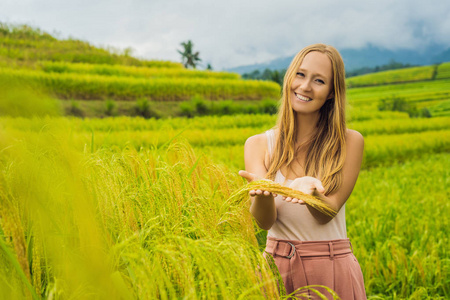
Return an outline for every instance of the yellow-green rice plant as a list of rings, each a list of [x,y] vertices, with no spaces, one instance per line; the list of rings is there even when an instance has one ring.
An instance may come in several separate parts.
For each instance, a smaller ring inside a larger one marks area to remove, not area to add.
[[[38,63],[38,65],[44,72],[65,73],[92,74],[111,76],[126,76],[151,79],[154,78],[172,77],[183,78],[195,78],[240,79],[240,75],[236,73],[196,70],[180,68],[143,67],[119,65],[93,64],[43,61]]]
[[[376,166],[389,165],[396,162],[402,162],[427,156],[434,153],[446,153],[450,152],[450,130],[439,130],[437,131],[427,131],[415,133],[388,135],[377,135],[365,137],[366,148],[364,155],[362,169],[369,168]]]
[[[367,107],[361,106],[350,106],[350,104],[347,108],[346,117],[348,122],[357,122],[375,120],[383,119],[384,120],[389,120],[405,119],[409,118],[409,114],[405,112],[393,111],[379,111],[374,107],[371,109],[367,109]]]
[[[41,116],[56,116],[61,115],[61,104],[55,99],[53,99],[44,93],[38,88],[31,88],[26,82],[13,80],[0,77],[0,116],[22,117]]]
[[[92,177],[97,179],[92,186],[107,192],[102,186],[106,184],[111,194],[102,194],[101,199],[113,197],[112,201],[103,201],[100,208],[101,214],[110,217],[105,223],[115,240],[121,243],[121,256],[124,266],[125,278],[131,282],[137,297],[169,299],[178,298],[183,295],[189,298],[227,298],[231,299],[237,295],[237,289],[243,293],[242,286],[249,281],[253,282],[248,288],[260,284],[275,293],[275,287],[259,282],[255,271],[258,265],[263,266],[264,261],[260,255],[256,263],[245,264],[245,258],[250,252],[250,258],[258,254],[251,219],[246,205],[229,206],[224,200],[236,184],[225,176],[225,169],[205,163],[206,157],[196,157],[192,149],[181,144],[173,144],[168,148],[166,153],[156,152],[158,156],[162,154],[165,159],[154,159],[152,153],[143,149],[139,152],[133,149],[126,149],[122,155],[114,155],[113,160],[101,161],[95,158],[92,162],[103,167],[97,170],[103,172]],[[142,215],[143,222],[138,222],[138,230],[130,230],[131,225],[124,216],[124,206],[126,202],[132,203],[134,215]],[[261,293],[259,289],[249,294],[257,295]],[[115,193],[121,191],[121,197],[114,197]],[[127,243],[132,243],[133,247],[127,247]],[[149,276],[160,280],[149,280]],[[212,182],[214,178],[221,179]],[[237,240],[228,242],[232,238]]]
[[[194,119],[192,129],[189,125],[189,119],[148,120],[122,117],[118,118],[98,120],[94,119],[88,120],[60,118],[27,119],[19,118],[4,118],[0,126],[11,131],[18,138],[37,139],[41,130],[46,131],[49,126],[65,128],[72,139],[74,145],[78,150],[114,147],[123,148],[127,146],[135,149],[146,148],[160,148],[174,138],[179,137],[186,139],[199,152],[205,153],[209,157],[216,162],[227,164],[231,169],[236,171],[243,168],[243,145],[249,136],[261,133],[270,128],[270,118],[265,120],[267,127],[252,127],[259,122],[249,122],[251,127],[233,128],[230,117],[207,117]],[[365,138],[365,145],[363,169],[421,157],[433,153],[438,153],[449,151],[450,143],[450,134],[446,128],[449,118],[416,119],[402,119],[396,120],[355,122],[349,123],[349,127],[361,131]],[[247,118],[236,117],[237,125],[243,126]],[[202,119],[206,123],[211,121],[211,130],[206,124],[202,124]],[[184,130],[178,129],[181,126],[189,126]],[[35,129],[32,124],[40,124]],[[253,116],[255,120],[260,116]],[[202,129],[196,129],[197,125]]]
[[[127,142],[136,141],[135,147],[145,146],[148,147],[153,146],[157,147],[162,145],[178,135],[187,139],[191,145],[195,147],[224,146],[243,145],[246,139],[252,135],[259,134],[271,128],[272,124],[268,123],[260,127],[226,128],[215,129],[214,126],[199,129],[194,126],[190,126],[183,129],[172,129],[168,126],[164,126],[161,122],[161,127],[150,130],[131,130],[133,129],[114,131],[111,129],[107,132],[103,130],[97,133],[98,143],[105,145],[124,144]],[[450,118],[446,117],[440,118],[420,119],[379,120],[349,123],[348,127],[358,131],[366,137],[380,135],[392,135],[411,134],[431,131],[434,132],[450,128]],[[85,133],[81,132],[78,134],[90,134],[86,129]],[[117,128],[121,125],[117,124],[113,127]]]
[[[123,117],[103,119],[52,118],[34,119],[12,118],[4,118],[1,126],[15,130],[17,135],[25,134],[32,135],[36,134],[49,124],[69,128],[73,138],[81,148],[86,144],[90,145],[93,131],[95,137],[94,141],[95,147],[123,146],[128,145],[136,148],[145,147],[159,147],[178,136],[185,138],[194,148],[215,147],[242,146],[249,136],[261,133],[271,128],[274,119],[267,116],[236,116],[236,126],[233,126],[232,117],[203,117],[190,120],[181,118],[162,120]],[[363,134],[368,140],[366,150],[371,152],[372,144],[371,139],[380,136],[379,141],[373,146],[382,147],[388,146],[384,140],[391,140],[392,146],[398,148],[394,153],[399,153],[413,149],[423,149],[420,143],[412,143],[400,148],[394,145],[403,143],[402,140],[411,140],[410,136],[424,135],[420,139],[429,146],[435,143],[445,145],[447,141],[446,129],[450,126],[450,117],[438,117],[429,119],[421,118],[415,119],[377,120],[348,123],[349,128],[357,130]],[[33,124],[41,124],[42,127],[33,128]],[[444,131],[439,139],[439,131]],[[396,135],[390,139],[389,135]],[[256,121],[251,121],[251,117]],[[248,126],[244,125],[248,122]]]
[[[362,87],[348,89],[347,96],[349,100],[349,104],[355,107],[357,106],[361,108],[371,106],[376,109],[376,105],[380,99],[394,97],[392,96],[403,98],[410,102],[418,103],[422,101],[425,102],[439,100],[444,100],[448,99],[450,83],[450,79],[442,79],[440,80],[426,81],[386,85]]]
[[[15,203],[7,185],[3,174],[0,174],[0,226],[3,240],[1,242],[2,250],[5,251],[5,247],[11,247],[12,253],[4,252],[5,258],[9,256],[9,261],[6,266],[6,269],[13,268],[15,265],[21,268],[15,268],[19,274],[18,278],[13,278],[12,282],[16,280],[20,282],[20,276],[24,282],[22,282],[24,287],[26,286],[26,282],[29,281],[31,277],[30,275],[29,264],[27,257],[26,240],[24,225],[21,221],[21,216],[24,212],[20,211],[20,207]],[[27,295],[27,289],[23,290]]]
[[[123,117],[117,117],[113,119],[95,119],[73,120],[70,122],[80,130],[90,130],[91,128],[96,131],[137,131],[141,132],[146,131],[165,131],[176,130],[180,131],[200,130],[212,129],[216,130],[225,129],[233,129],[237,130],[247,128],[270,128],[276,121],[276,116],[264,114],[266,115],[243,115],[221,116],[198,116],[190,119],[184,118],[156,119],[150,119]],[[26,126],[31,123],[25,120],[25,123],[21,122],[15,122],[14,126]]]
[[[418,81],[431,80],[433,75],[434,70],[434,66],[423,66],[421,67],[416,67],[394,70],[385,71],[373,73],[352,77],[347,79],[347,84],[351,87],[371,86],[378,85],[398,83]]]
[[[9,136],[14,132],[7,128],[2,129],[0,160],[3,190],[11,191],[8,198],[17,209],[2,204],[2,217],[20,212],[13,223],[23,227],[22,240],[31,240],[25,246],[25,250],[16,250],[12,244],[0,251],[0,259],[11,251],[16,257],[0,267],[0,286],[5,288],[5,282],[10,282],[2,295],[19,298],[32,288],[39,297],[58,298],[154,298],[169,299],[180,298],[235,299],[243,294],[253,298],[278,298],[278,290],[272,273],[259,250],[255,237],[254,226],[246,203],[232,203],[227,200],[240,182],[239,177],[228,172],[226,168],[214,165],[205,156],[197,156],[190,146],[178,143],[172,144],[166,149],[102,148],[96,150],[88,146],[85,152],[76,151],[68,128],[49,125],[36,136],[22,135],[19,141]],[[31,274],[20,279],[20,274],[10,266],[18,264],[24,251]],[[1,242],[6,244],[5,235],[0,235]],[[17,279],[7,281],[10,276]],[[18,296],[16,290],[23,291]]]
[[[449,217],[450,211],[448,187],[450,183],[449,169],[450,157],[448,152],[423,156],[417,160],[411,159],[402,163],[395,163],[382,167],[362,171],[351,197],[346,204],[348,234],[353,244],[355,254],[359,261],[364,275],[367,295],[384,299],[447,299],[449,295],[450,261],[448,257],[449,230],[450,226]]]
[[[436,79],[443,79],[450,78],[450,62],[446,62],[446,63],[439,64],[438,68],[437,69],[437,74]]]
[[[428,108],[433,117],[445,116],[450,117],[450,99],[445,101],[440,101],[436,104],[429,107]]]
[[[157,78],[151,79],[111,76],[49,73],[27,70],[0,69],[0,78],[22,80],[33,86],[43,88],[60,98],[67,99],[100,99],[133,100],[141,98],[160,101],[178,101],[187,100],[197,95],[213,100],[228,99],[244,100],[275,99],[279,97],[280,88],[277,83],[266,81],[225,79],[183,78]]]
[[[218,139],[231,140],[227,135],[242,136],[239,141],[245,138],[245,134],[258,133],[273,127],[276,121],[276,116],[266,115],[234,115],[232,116],[211,116],[195,117],[191,119],[181,118],[159,119],[151,119],[124,117],[120,117],[101,119],[69,119],[64,118],[48,120],[22,119],[3,119],[3,125],[23,130],[32,131],[35,123],[39,122],[43,125],[49,122],[56,123],[66,126],[70,122],[72,128],[78,132],[118,132],[122,133],[129,132],[135,132],[139,134],[150,131],[156,136],[188,133],[193,136],[206,136],[210,139],[217,136]],[[369,112],[361,119],[349,119],[348,124],[350,128],[361,131],[364,136],[369,135],[387,134],[408,133],[441,129],[447,127],[449,118],[410,119],[406,113],[390,112],[379,112],[373,113]],[[355,111],[358,116],[365,112]],[[221,134],[212,134],[213,131]],[[196,144],[189,139],[191,144]]]
[[[436,153],[444,153],[450,151],[450,130],[439,130],[437,131],[428,131],[390,135],[370,135],[365,138],[365,148],[362,169],[367,169],[382,166],[387,166],[397,162],[402,162],[427,156]],[[227,146],[223,145],[214,145],[211,139],[211,145],[205,145],[197,149],[213,159],[217,163],[226,163],[230,168],[236,172],[244,168],[244,158],[243,143],[231,144]]]
[[[450,128],[450,117],[438,117],[434,118],[408,118],[393,120],[371,120],[360,122],[349,122],[347,127],[359,131],[363,136],[376,135],[393,135],[405,133],[415,133],[427,131],[432,131],[445,130]]]
[[[95,205],[91,195],[87,195],[82,183],[78,155],[65,145],[43,134],[35,144],[24,141],[11,145],[7,149],[3,149],[2,163],[2,172],[6,172],[5,177],[5,185],[9,193],[9,199],[21,214],[19,219],[15,219],[16,225],[24,228],[24,239],[33,241],[33,249],[27,244],[25,257],[32,259],[32,278],[31,282],[35,284],[35,289],[43,295],[50,296],[52,284],[59,284],[58,292],[65,296],[89,297],[89,295],[106,296],[114,296],[114,287],[108,279],[109,262],[105,258],[105,236],[96,219]],[[13,213],[11,206],[2,206],[2,218]],[[41,282],[45,282],[46,286],[42,289]],[[22,252],[15,250],[18,257]],[[41,261],[46,262],[39,268]],[[35,255],[44,255],[39,258]]]
[[[31,257],[32,262],[31,271],[33,275],[33,277],[31,281],[33,286],[34,286],[36,294],[39,295],[42,293],[42,268],[41,261],[43,256],[42,251],[42,246],[38,240],[34,237],[31,251],[32,253],[32,259]]]

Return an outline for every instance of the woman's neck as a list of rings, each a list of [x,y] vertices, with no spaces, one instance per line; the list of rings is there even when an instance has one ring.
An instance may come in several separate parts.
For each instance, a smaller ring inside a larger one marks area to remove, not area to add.
[[[297,126],[297,134],[296,138],[297,143],[302,144],[308,141],[314,134],[317,129],[317,123],[319,119],[319,114],[317,111],[317,114],[302,114],[298,113],[296,114]]]

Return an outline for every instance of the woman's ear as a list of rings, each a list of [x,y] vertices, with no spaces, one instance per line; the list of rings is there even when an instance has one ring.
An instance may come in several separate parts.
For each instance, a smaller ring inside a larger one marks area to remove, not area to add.
[[[334,91],[330,93],[327,99],[328,100],[335,98],[334,97]]]

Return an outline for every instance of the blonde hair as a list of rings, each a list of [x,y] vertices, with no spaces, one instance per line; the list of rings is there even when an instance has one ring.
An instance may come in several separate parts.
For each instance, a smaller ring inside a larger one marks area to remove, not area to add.
[[[314,44],[304,48],[295,56],[285,74],[280,108],[276,127],[279,131],[274,150],[266,177],[273,180],[277,171],[283,166],[289,167],[295,158],[295,151],[294,146],[296,142],[298,126],[291,103],[291,85],[305,56],[310,52],[317,51],[328,56],[332,64],[333,86],[334,97],[326,101],[320,110],[320,115],[317,125],[317,130],[307,143],[300,146],[307,147],[305,166],[305,176],[311,176],[320,179],[325,189],[325,194],[329,194],[338,189],[342,182],[342,169],[346,155],[345,140],[346,125],[345,116],[346,89],[345,82],[345,72],[343,60],[338,51],[332,46],[321,44]]]

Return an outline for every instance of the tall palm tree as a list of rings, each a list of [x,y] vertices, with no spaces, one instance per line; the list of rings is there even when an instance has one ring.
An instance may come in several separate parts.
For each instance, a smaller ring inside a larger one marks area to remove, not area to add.
[[[180,54],[181,54],[183,63],[186,68],[192,67],[195,69],[197,65],[201,60],[199,57],[199,52],[197,52],[193,53],[193,44],[189,39],[187,42],[183,42],[180,44],[184,47],[183,51],[177,50]]]

